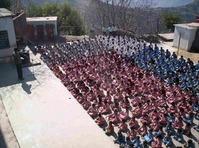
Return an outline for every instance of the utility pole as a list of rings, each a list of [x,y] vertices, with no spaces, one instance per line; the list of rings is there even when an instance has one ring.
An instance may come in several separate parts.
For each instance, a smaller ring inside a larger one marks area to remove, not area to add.
[[[179,38],[178,45],[177,56],[177,58],[179,53],[181,42],[181,33],[179,33]]]

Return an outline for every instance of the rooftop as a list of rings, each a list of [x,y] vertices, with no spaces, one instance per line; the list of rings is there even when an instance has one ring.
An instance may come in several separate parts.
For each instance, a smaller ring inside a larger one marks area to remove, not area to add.
[[[160,34],[157,35],[163,40],[166,41],[173,41],[174,39],[174,33],[162,33]]]
[[[46,17],[28,17],[26,18],[27,22],[35,22],[48,21],[57,21],[57,18],[59,17],[55,16],[50,16]]]
[[[190,23],[180,24],[175,24],[175,26],[181,27],[189,29],[192,29],[199,28],[199,23],[195,22]]]
[[[192,22],[194,23],[190,23],[189,26],[194,27],[199,27],[199,23],[197,22]]]
[[[3,17],[8,17],[13,15],[14,14],[10,11],[4,8],[0,8],[0,18]]]

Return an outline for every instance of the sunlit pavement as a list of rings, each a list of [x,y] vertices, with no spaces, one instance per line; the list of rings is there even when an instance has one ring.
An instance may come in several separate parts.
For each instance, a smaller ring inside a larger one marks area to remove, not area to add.
[[[21,148],[91,148],[113,148],[119,146],[114,144],[112,139],[105,135],[103,130],[100,129],[97,125],[70,93],[54,75],[43,62],[41,65],[29,68],[23,68],[25,81],[19,82],[17,79],[15,66],[10,64],[4,65],[5,64],[0,65],[1,72],[0,75],[0,93],[9,119],[14,132]]]

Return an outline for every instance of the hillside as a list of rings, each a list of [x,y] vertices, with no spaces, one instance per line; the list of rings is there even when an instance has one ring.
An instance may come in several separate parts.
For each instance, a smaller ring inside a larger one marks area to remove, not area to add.
[[[88,3],[88,0],[21,0],[24,5],[27,6],[32,3],[41,5],[47,3],[62,3],[66,2],[74,6],[76,6],[80,4],[84,4]]]
[[[163,8],[157,9],[162,12],[163,11],[167,12],[171,12],[180,14],[185,22],[188,21],[193,21],[197,15],[198,17],[199,15],[199,0],[194,0],[194,2],[185,6],[173,8]]]
[[[169,12],[176,13],[180,14],[182,17],[182,21],[185,22],[190,22],[194,20],[197,15],[199,15],[199,0],[193,0],[195,1],[185,6],[168,8],[151,8],[151,10],[150,11],[154,13],[150,13],[150,20],[147,21],[149,21],[147,26],[145,25],[146,21],[148,18],[148,12],[144,10],[141,10],[135,17],[136,21],[133,23],[137,26],[137,32],[141,34],[148,33],[153,33],[157,31],[157,26],[156,24],[158,19],[161,21],[159,22],[164,22],[162,21],[161,20],[161,14],[165,12]],[[92,10],[90,12],[90,9],[93,9],[89,5],[92,0],[23,0],[25,5],[27,6],[32,2],[37,5],[38,4],[39,5],[51,2],[57,3],[61,3],[66,2],[70,4],[78,10],[83,18],[85,23],[88,27],[88,29],[91,29],[94,25],[96,29],[97,28],[100,28],[100,24],[99,19],[93,19],[92,12],[93,14]],[[164,23],[161,23],[159,25],[159,30],[163,32],[165,31],[165,28]],[[160,19],[159,19],[156,14],[158,14],[160,15]],[[102,4],[100,5],[107,5],[101,2]],[[94,9],[93,11],[95,12],[96,10]],[[134,9],[132,8],[131,8],[129,9]],[[91,16],[90,14],[91,12]],[[154,24],[155,22],[155,26]]]
[[[155,7],[164,7],[162,8],[169,7],[177,7],[186,5],[192,2],[193,1],[195,0],[172,0],[168,2],[168,0],[153,0],[154,5],[152,6]],[[36,4],[43,4],[49,2],[47,3],[53,2],[57,3],[68,2],[73,5],[79,4],[80,2],[85,4],[89,2],[89,0],[22,0],[26,5],[31,2],[32,2]],[[102,1],[107,1],[105,0],[99,0]],[[114,0],[116,1],[118,0]]]
[[[163,11],[168,12],[179,13],[182,17],[184,21],[190,21],[194,19],[195,17],[195,16],[199,15],[199,0],[193,0],[195,1],[187,5],[173,8],[153,8],[155,9],[162,12]],[[52,3],[61,3],[66,2],[74,6],[80,10],[84,10],[84,12],[87,5],[88,7],[88,5],[91,0],[22,0],[22,3],[26,6],[27,6],[32,3],[41,5],[42,4],[54,2]],[[172,3],[174,2],[171,3],[174,5],[176,5]]]

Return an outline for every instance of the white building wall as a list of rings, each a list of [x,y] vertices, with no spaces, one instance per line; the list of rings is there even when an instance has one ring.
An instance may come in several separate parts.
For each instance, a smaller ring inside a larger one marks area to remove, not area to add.
[[[191,48],[193,41],[194,41],[197,29],[197,28],[190,27],[176,26],[175,27],[174,37],[173,46],[177,48],[178,48],[179,45],[179,48],[184,50],[189,51]]]
[[[6,49],[0,49],[0,57],[5,57],[12,56],[14,52],[14,48],[16,48],[17,47],[16,42],[16,38],[14,26],[12,17],[3,17],[1,18],[0,19],[0,31],[6,30],[8,32],[8,36],[9,40],[10,48]]]

